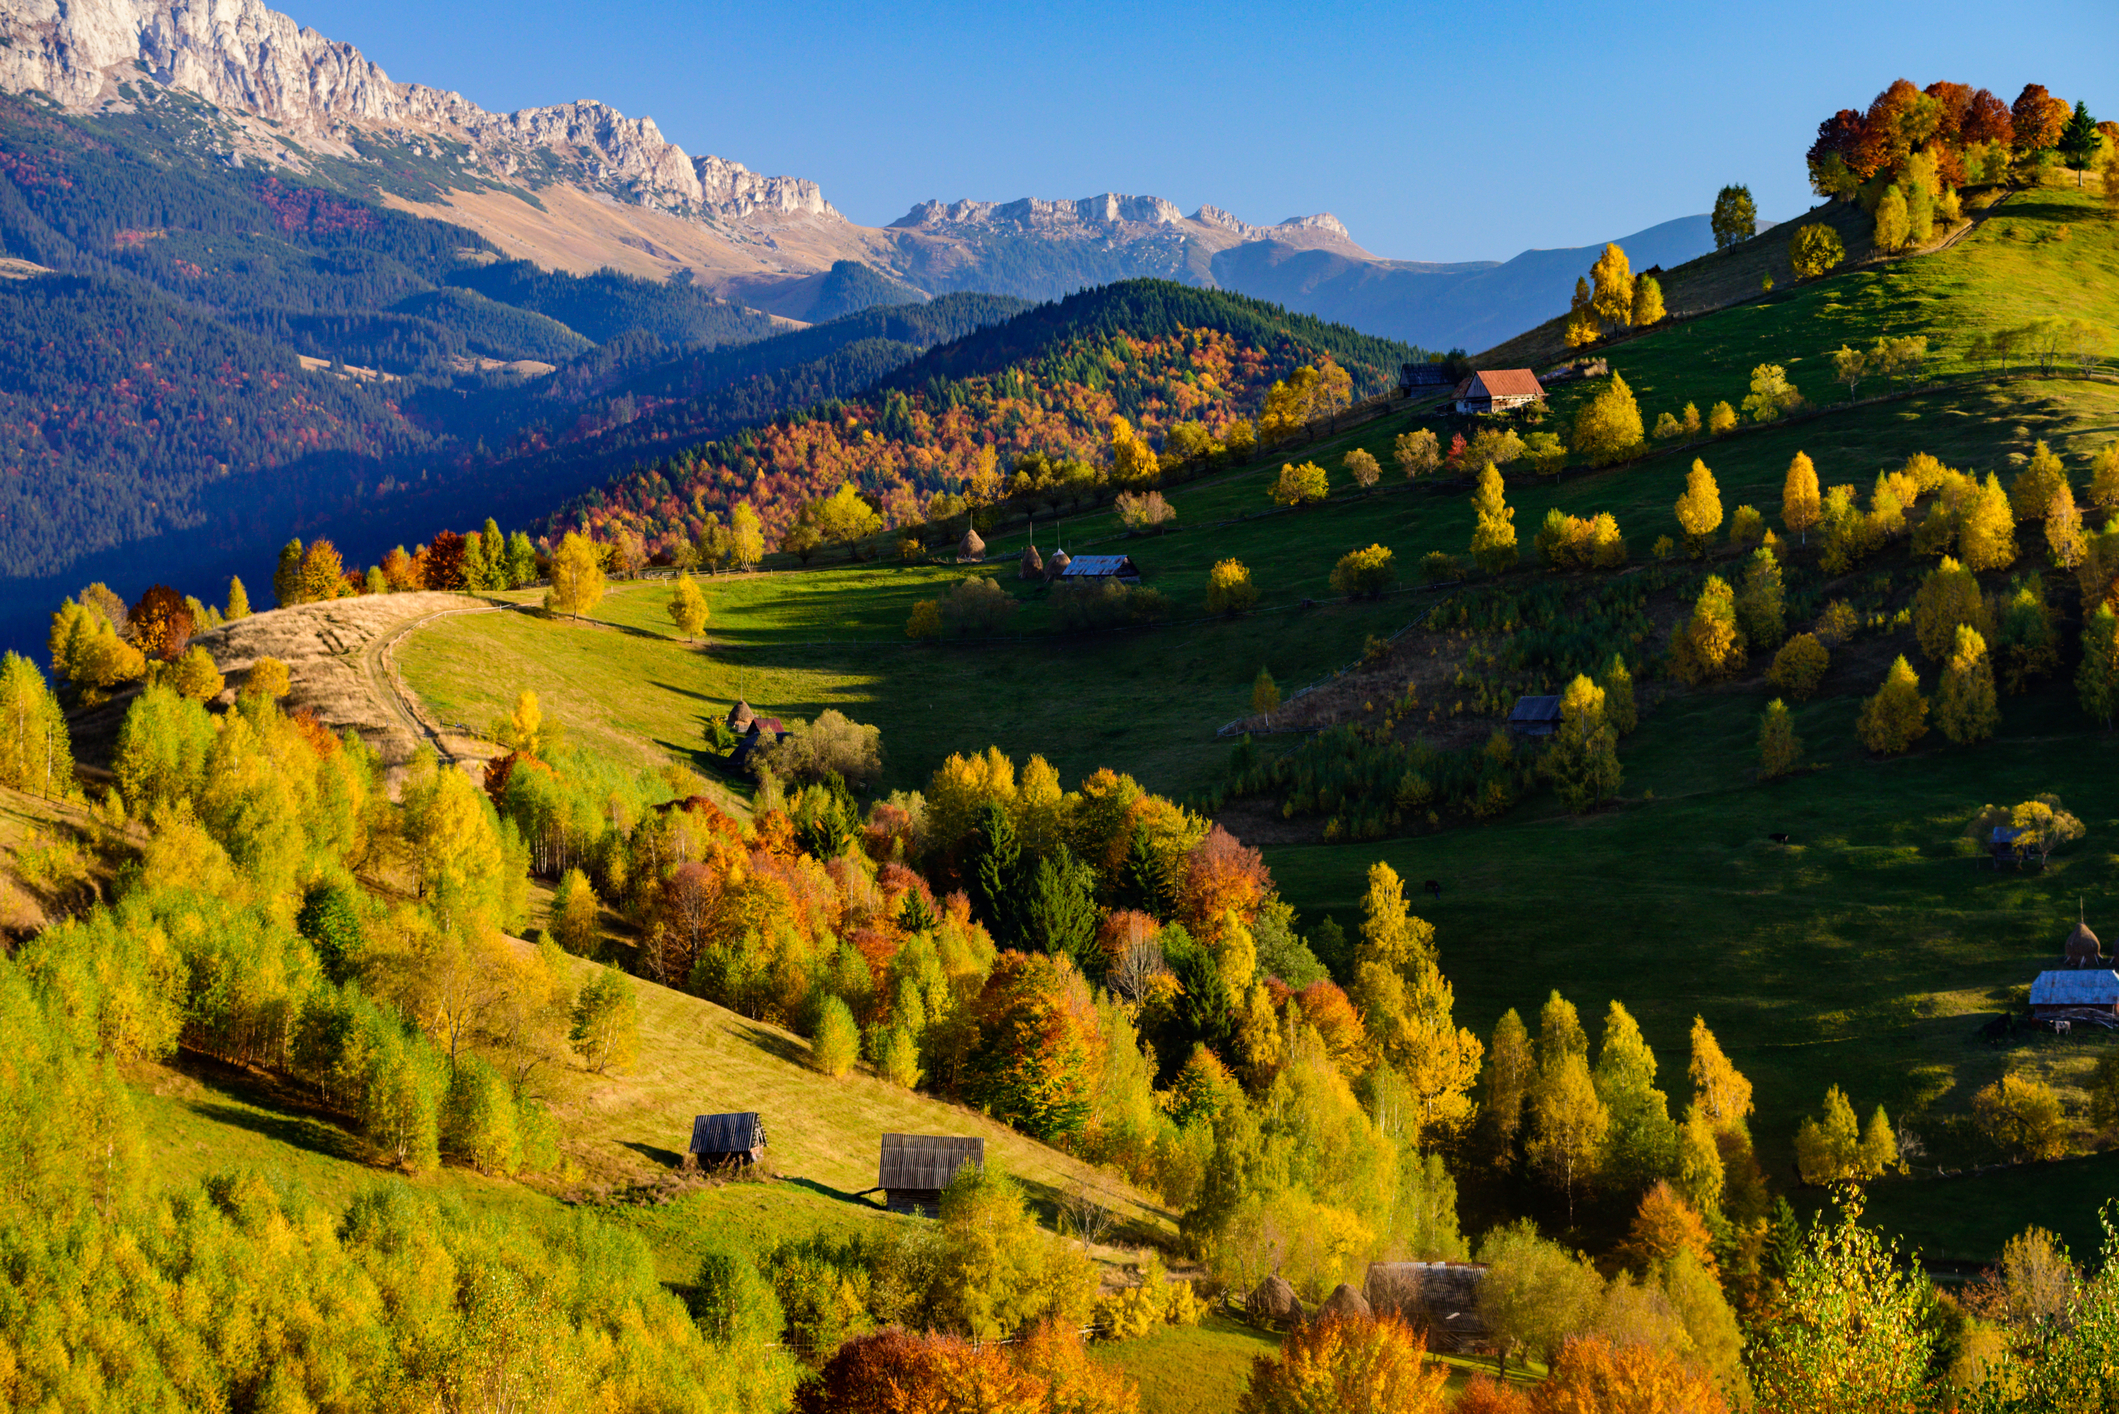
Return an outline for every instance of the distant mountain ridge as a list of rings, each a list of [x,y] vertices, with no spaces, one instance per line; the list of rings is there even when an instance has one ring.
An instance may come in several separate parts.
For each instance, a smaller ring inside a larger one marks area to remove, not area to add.
[[[1361,247],[1339,218],[1326,212],[1258,225],[1208,204],[1187,215],[1163,197],[1108,192],[1075,199],[922,201],[886,228],[848,222],[813,179],[762,175],[722,156],[691,157],[654,124],[590,99],[495,114],[446,89],[395,81],[357,49],[250,0],[0,0],[0,91],[41,91],[72,113],[188,124],[183,156],[270,167],[475,231],[507,255],[583,276],[605,268],[660,280],[683,279],[708,292],[793,320],[829,317],[848,307],[820,279],[851,261],[920,293],[977,290],[1036,300],[1143,275],[1232,290],[1428,347],[1488,347],[1558,312],[1593,247],[1450,265],[1384,259]],[[1626,239],[1636,267],[1681,262],[1711,249],[1704,217],[1687,217]]]

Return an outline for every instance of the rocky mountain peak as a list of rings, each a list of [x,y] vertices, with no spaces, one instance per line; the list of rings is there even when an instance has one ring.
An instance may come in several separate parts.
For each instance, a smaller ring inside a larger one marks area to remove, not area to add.
[[[1337,217],[1329,213],[1320,213],[1308,216],[1288,218],[1272,226],[1262,226],[1242,221],[1223,209],[1210,205],[1202,205],[1190,219],[1227,230],[1250,239],[1270,239],[1275,233],[1293,230],[1310,230],[1321,231],[1351,241],[1351,233]]]
[[[742,220],[762,213],[841,220],[814,182],[790,177],[762,177],[719,157],[692,158],[664,138],[651,118],[632,119],[594,100],[492,114],[451,91],[394,82],[353,45],[332,40],[255,0],[0,0],[0,91],[44,93],[75,111],[126,102],[123,86],[145,81],[201,97],[233,116],[266,119],[306,146],[350,156],[349,129],[409,140],[438,135],[464,142],[498,175],[557,165],[568,177],[620,201],[708,219]]]

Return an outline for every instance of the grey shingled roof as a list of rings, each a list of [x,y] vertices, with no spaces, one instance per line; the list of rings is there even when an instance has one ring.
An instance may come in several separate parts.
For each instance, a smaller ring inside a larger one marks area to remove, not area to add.
[[[881,1138],[878,1187],[888,1190],[939,1190],[945,1188],[960,1167],[967,1163],[983,1165],[984,1139],[975,1138],[884,1133]]]
[[[1106,577],[1128,572],[1131,568],[1128,556],[1085,555],[1069,559],[1062,577],[1077,578]]]
[[[1519,698],[1512,710],[1508,720],[1512,722],[1538,723],[1559,721],[1562,715],[1559,695],[1545,696],[1526,696]]]
[[[2119,1003],[2119,972],[2109,969],[2083,969],[2045,971],[2032,984],[2030,999],[2032,1006],[2076,1006],[2109,1007]]]
[[[761,1115],[755,1111],[696,1116],[689,1151],[695,1154],[717,1154],[742,1153],[765,1144],[765,1134]]]

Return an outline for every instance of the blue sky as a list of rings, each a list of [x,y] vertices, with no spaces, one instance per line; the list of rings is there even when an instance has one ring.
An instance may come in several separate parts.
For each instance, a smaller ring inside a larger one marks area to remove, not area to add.
[[[1584,245],[1707,208],[1721,183],[1747,181],[1766,216],[1783,219],[1810,205],[1801,158],[1820,120],[1841,106],[1861,107],[1896,76],[1991,87],[2007,101],[2032,80],[2104,117],[2119,116],[2119,7],[2108,0],[2048,0],[2041,4],[1774,3],[1272,5],[962,4],[679,5],[646,0],[446,0],[279,0],[297,20],[359,47],[396,79],[452,88],[494,110],[594,97],[657,124],[690,154],[715,153],[763,172],[811,177],[850,219],[884,225],[924,198],[1078,197],[1108,190],[1164,196],[1190,211],[1205,201],[1259,223],[1329,209],[1378,255],[1425,260],[1505,258],[1524,248]]]

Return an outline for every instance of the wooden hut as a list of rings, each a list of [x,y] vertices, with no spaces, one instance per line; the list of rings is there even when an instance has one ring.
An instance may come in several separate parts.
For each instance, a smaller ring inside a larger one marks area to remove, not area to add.
[[[959,543],[957,558],[959,563],[977,563],[983,560],[985,553],[985,543],[973,527],[967,526],[967,530]]]
[[[901,1213],[921,1212],[931,1216],[939,1214],[942,1191],[966,1163],[983,1167],[984,1139],[885,1133],[881,1138],[878,1186],[884,1192],[887,1209]]]
[[[789,734],[780,719],[750,714],[744,727],[738,730],[738,740],[728,759],[732,768],[745,769],[750,765],[752,756],[761,748],[783,739]],[[746,704],[738,704],[746,714],[751,712]]]
[[[1561,724],[1560,696],[1556,695],[1544,696],[1525,696],[1518,699],[1508,718],[1508,727],[1513,735],[1536,737],[1552,736]]]
[[[1486,1272],[1485,1265],[1459,1262],[1398,1262],[1370,1264],[1366,1275],[1363,1293],[1376,1316],[1395,1315],[1416,1329],[1427,1332],[1429,1350],[1467,1355],[1490,1345],[1490,1333],[1477,1311],[1478,1290]]]
[[[1141,577],[1137,564],[1127,555],[1108,556],[1098,555],[1074,557],[1065,565],[1060,577],[1069,582],[1093,581],[1111,579],[1127,584],[1138,584]]]
[[[726,1164],[751,1165],[762,1159],[766,1145],[766,1137],[761,1115],[756,1112],[737,1112],[696,1116],[689,1149],[682,1168],[708,1168]]]
[[[2109,969],[2075,968],[2042,972],[2031,986],[2030,1001],[2033,1017],[2041,1021],[2087,1021],[2110,1027],[2119,1025],[2119,973]]]

